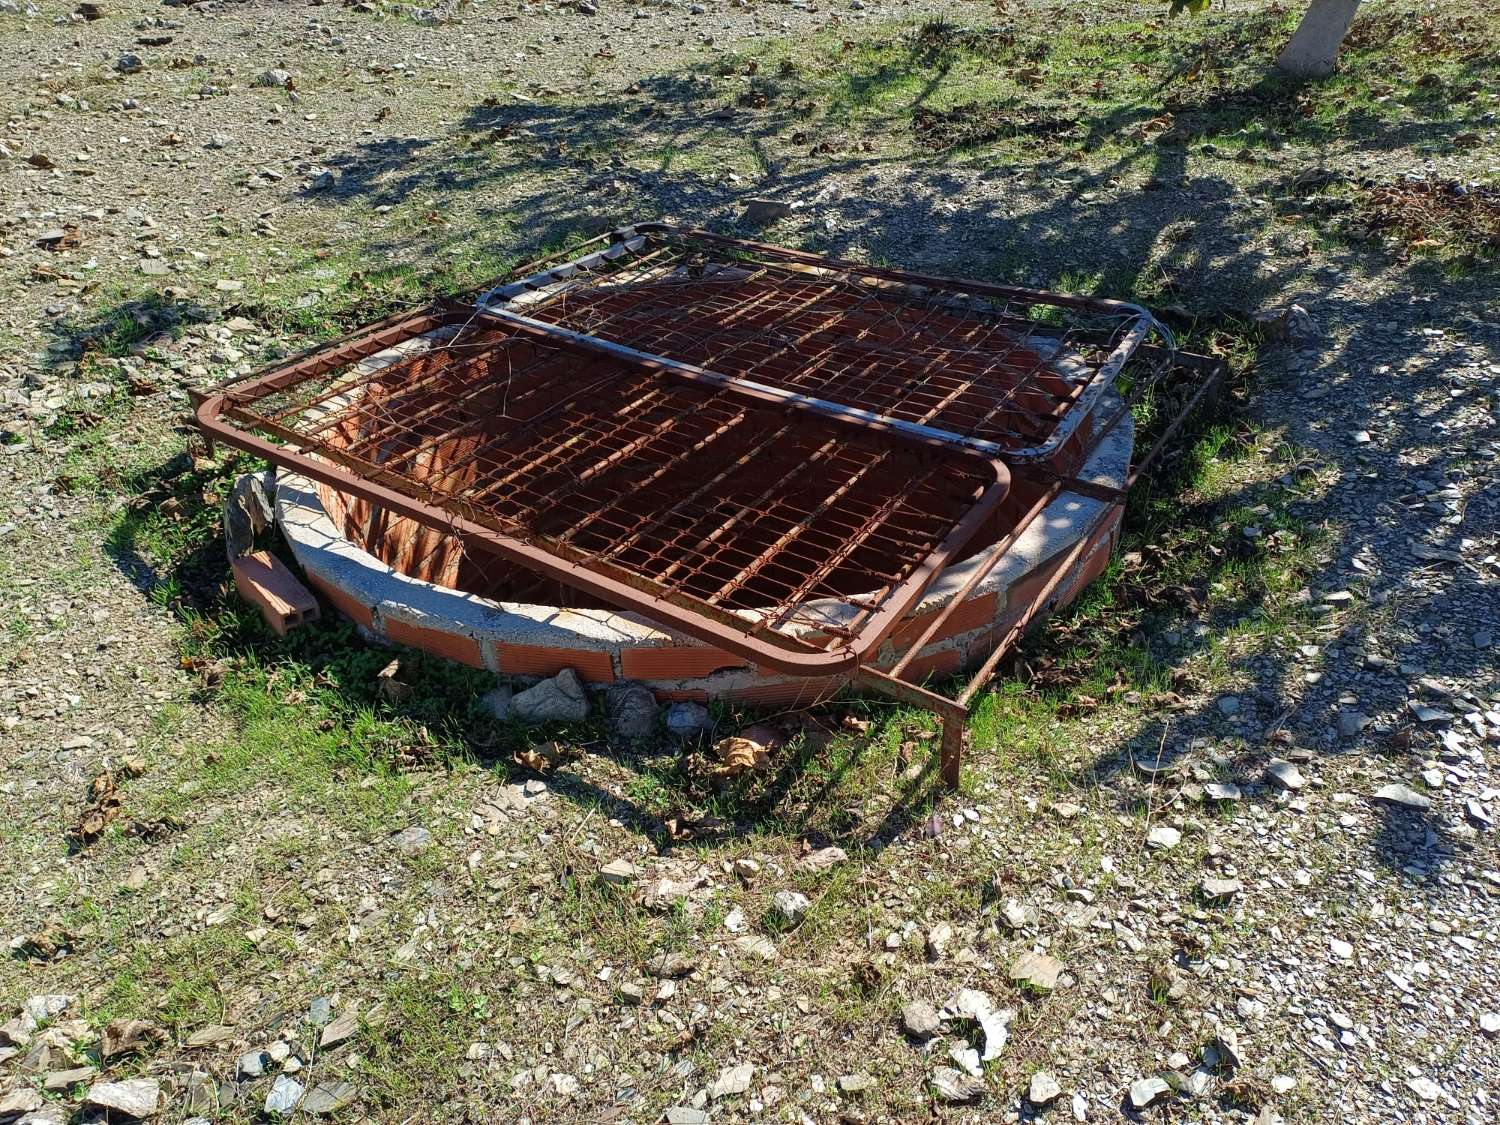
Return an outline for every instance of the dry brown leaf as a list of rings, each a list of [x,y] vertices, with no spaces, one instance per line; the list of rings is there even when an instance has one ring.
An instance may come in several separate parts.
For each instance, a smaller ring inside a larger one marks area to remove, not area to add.
[[[42,931],[25,939],[16,947],[16,952],[24,958],[40,961],[50,961],[72,951],[73,935],[56,922],[50,922]]]
[[[90,785],[90,803],[82,812],[71,833],[83,845],[90,844],[102,834],[106,827],[120,815],[123,806],[111,772],[106,770],[95,776]]]
[[[719,817],[690,818],[679,814],[665,818],[663,826],[672,842],[686,842],[712,838],[720,834],[729,826],[729,822]]]
[[[380,695],[387,701],[394,704],[402,701],[410,693],[410,687],[396,679],[400,669],[400,659],[392,659],[377,675],[377,685]]]
[[[517,751],[513,757],[516,764],[536,772],[545,773],[557,767],[564,760],[565,750],[562,744],[554,740],[543,743],[533,747]]]
[[[763,745],[753,740],[739,736],[731,736],[714,744],[713,749],[722,763],[713,770],[714,776],[720,778],[733,778],[743,773],[765,768],[769,763],[769,754]]]
[[[138,1019],[116,1019],[106,1026],[101,1036],[100,1055],[104,1059],[135,1052],[160,1043],[166,1038],[166,1033],[159,1027],[147,1021]]]

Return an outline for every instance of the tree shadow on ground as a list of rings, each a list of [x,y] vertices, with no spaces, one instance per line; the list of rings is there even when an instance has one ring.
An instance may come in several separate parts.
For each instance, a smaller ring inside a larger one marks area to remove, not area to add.
[[[144,354],[153,350],[170,350],[173,341],[188,327],[218,320],[220,313],[194,299],[153,292],[140,297],[112,303],[87,318],[61,317],[47,325],[54,343],[46,349],[47,362],[52,366],[76,362],[90,357],[105,358]]]
[[[1495,499],[1479,495],[1465,525],[1433,525],[1428,504],[1411,504],[1413,511],[1429,509],[1398,548],[1381,534],[1400,518],[1388,497],[1370,514],[1344,510],[1345,532],[1327,538],[1326,578],[1310,576],[1303,606],[1288,635],[1234,664],[1244,683],[1221,708],[1219,698],[1185,712],[1144,716],[1125,740],[1072,772],[1071,784],[1111,789],[1121,811],[1157,806],[1194,779],[1235,781],[1254,800],[1297,800],[1266,779],[1266,763],[1274,757],[1308,760],[1354,754],[1383,758],[1408,777],[1442,751],[1438,732],[1412,719],[1407,704],[1435,700],[1412,685],[1424,671],[1478,684],[1495,673],[1489,652],[1457,636],[1434,668],[1432,655],[1418,656],[1419,637],[1372,636],[1346,605],[1323,602],[1325,596],[1352,590],[1356,604],[1399,605],[1403,622],[1430,629],[1473,613],[1476,604],[1500,614],[1500,600],[1472,566],[1435,560],[1432,550],[1458,552],[1461,529],[1495,525]],[[1393,467],[1397,456],[1415,464],[1408,500],[1416,499],[1423,478],[1435,488],[1463,474],[1473,450],[1450,440],[1464,429],[1454,416],[1465,406],[1460,395],[1432,411],[1376,410],[1402,401],[1401,378],[1376,379],[1353,358],[1322,347],[1275,358],[1276,367],[1290,361],[1296,385],[1261,385],[1246,408],[1290,444],[1311,453],[1316,474],[1338,480],[1328,496],[1298,496],[1295,480],[1251,485],[1202,508],[1182,506],[1184,524],[1240,531],[1221,522],[1234,508],[1265,511],[1266,501],[1280,491],[1293,493],[1285,513],[1296,520],[1321,521],[1337,510],[1337,496],[1353,496],[1360,480]],[[1416,810],[1365,795],[1379,821],[1372,848],[1380,861],[1418,881],[1433,879],[1461,843],[1436,807]],[[1252,587],[1240,598],[1219,603],[1212,617],[1184,618],[1177,605],[1147,616],[1137,627],[1160,672],[1174,677],[1205,644],[1191,641],[1161,648],[1158,633],[1197,623],[1204,641],[1236,623],[1252,622],[1268,609],[1264,591]],[[1347,349],[1354,349],[1367,330],[1405,317],[1410,296],[1400,292],[1367,300],[1322,298],[1317,306],[1324,321],[1361,324]],[[1293,399],[1320,401],[1334,394],[1361,406],[1353,424],[1370,426],[1379,434],[1374,450],[1329,432],[1321,409]],[[1400,340],[1381,339],[1381,367],[1422,361],[1421,331]],[[1470,294],[1450,290],[1446,324],[1478,312]],[[1327,661],[1365,665],[1352,699],[1350,678],[1323,675]],[[1266,542],[1225,537],[1224,560],[1266,549]],[[1396,717],[1353,730],[1353,716],[1368,712]],[[1142,776],[1156,775],[1162,757],[1170,767],[1164,782]],[[1321,650],[1303,657],[1300,644]]]

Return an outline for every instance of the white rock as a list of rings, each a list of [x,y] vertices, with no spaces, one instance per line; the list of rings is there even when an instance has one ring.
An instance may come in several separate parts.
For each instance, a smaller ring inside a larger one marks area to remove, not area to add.
[[[767,962],[773,962],[777,960],[779,955],[774,944],[765,935],[753,934],[739,935],[735,940],[735,945],[743,952]]]
[[[721,1070],[710,1088],[710,1096],[715,1100],[743,1093],[748,1089],[753,1078],[754,1068],[752,1064],[743,1064]]]
[[[53,1019],[65,1012],[73,1003],[76,997],[69,994],[39,994],[29,997],[25,1002],[24,1011],[34,1022]]]
[[[814,872],[821,872],[847,860],[848,856],[843,848],[835,846],[820,848],[810,853],[801,860],[798,866],[804,870]]]
[[[412,825],[393,834],[389,839],[397,851],[404,855],[414,855],[422,851],[432,843],[432,837],[430,831],[425,827],[418,825]]]
[[[1429,809],[1432,805],[1432,800],[1402,784],[1393,783],[1384,786],[1374,794],[1377,799],[1414,809],[1422,810]]]
[[[1129,1100],[1134,1109],[1144,1109],[1169,1092],[1170,1088],[1167,1082],[1159,1076],[1154,1075],[1141,1078],[1132,1083],[1129,1089]]]
[[[772,906],[774,911],[786,925],[795,927],[802,922],[811,906],[811,903],[807,896],[795,891],[783,890],[773,895]]]
[[[1201,880],[1200,890],[1204,898],[1213,901],[1221,901],[1229,899],[1243,892],[1243,885],[1238,879],[1205,877]]]
[[[1306,785],[1306,780],[1296,765],[1284,759],[1276,758],[1269,762],[1266,769],[1267,778],[1275,785],[1285,790],[1295,792],[1300,790]]]
[[[1439,1100],[1443,1094],[1442,1088],[1434,1081],[1424,1076],[1407,1079],[1407,1085],[1421,1100],[1430,1102]]]
[[[600,868],[600,878],[606,883],[619,886],[631,883],[641,874],[641,869],[630,861],[623,859],[617,859],[605,864]]]
[[[1155,849],[1162,850],[1169,850],[1174,848],[1180,843],[1181,833],[1176,829],[1166,825],[1159,824],[1151,828],[1147,836],[1147,845]]]
[[[92,1108],[112,1111],[138,1119],[149,1118],[157,1113],[161,1102],[161,1093],[159,1084],[156,1080],[143,1078],[118,1081],[103,1081],[95,1083],[85,1095],[84,1104]]]
[[[939,922],[930,928],[925,935],[925,951],[928,959],[935,962],[942,960],[954,935],[953,927],[945,922]]]
[[[16,1088],[0,1096],[0,1120],[6,1120],[41,1109],[45,1103],[41,1095],[34,1090],[22,1088]]]
[[[942,1028],[941,1018],[937,1010],[925,1000],[912,1000],[902,1007],[902,1023],[904,1031],[911,1037],[921,1040],[929,1039],[940,1033]]]
[[[1009,1009],[995,1009],[993,1002],[987,994],[975,989],[960,989],[956,994],[951,1008],[955,1015],[973,1020],[979,1024],[985,1039],[982,1060],[987,1062],[1001,1055],[1008,1037],[1008,1024],[1014,1013]]]
[[[950,1045],[949,1055],[959,1069],[977,1078],[983,1078],[983,1068],[978,1051],[962,1039]]]
[[[1020,956],[1013,964],[1011,970],[1011,977],[1019,983],[1043,991],[1051,992],[1055,987],[1063,967],[1061,962],[1047,954],[1029,951]]]
[[[285,1074],[277,1077],[273,1086],[265,1100],[264,1107],[266,1114],[287,1115],[291,1114],[300,1100],[304,1091],[303,1085]]]
[[[512,697],[511,713],[524,723],[565,722],[580,722],[588,716],[590,705],[587,691],[574,670],[565,667],[556,676],[543,680]]]
[[[1031,1077],[1028,1089],[1028,1098],[1034,1105],[1041,1106],[1049,1104],[1061,1095],[1061,1087],[1053,1075],[1046,1071],[1039,1071]]]

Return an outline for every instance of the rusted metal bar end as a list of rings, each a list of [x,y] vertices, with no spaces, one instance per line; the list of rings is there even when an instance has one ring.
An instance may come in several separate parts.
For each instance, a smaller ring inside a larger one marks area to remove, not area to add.
[[[967,717],[967,707],[960,702],[875,669],[863,667],[855,675],[855,681],[891,698],[931,711],[939,717],[942,728],[940,755],[941,777],[950,788],[957,788],[960,776],[961,760]]]
[[[191,411],[191,423],[196,425],[200,408],[209,397],[209,393],[203,390],[190,388],[187,392]],[[213,458],[216,454],[215,442],[211,434],[206,431],[202,431],[200,427],[206,457]]]

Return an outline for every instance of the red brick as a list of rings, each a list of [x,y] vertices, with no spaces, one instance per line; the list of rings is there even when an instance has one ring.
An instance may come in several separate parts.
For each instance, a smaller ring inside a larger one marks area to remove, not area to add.
[[[970,631],[993,621],[997,608],[997,598],[994,593],[972,596],[954,610],[945,623],[940,636],[949,636]],[[903,650],[912,643],[916,641],[940,611],[932,611],[906,620],[893,634],[893,642]]]
[[[307,577],[312,586],[337,609],[352,620],[367,628],[373,628],[373,612],[370,606],[360,602],[344,591],[320,579],[316,575],[309,573]]]
[[[413,625],[396,619],[384,619],[382,623],[385,634],[390,640],[426,651],[453,661],[482,668],[484,664],[478,642],[472,637],[437,629]]]
[[[1112,553],[1113,543],[1106,541],[1096,542],[1082,560],[1081,569],[1077,574],[1060,584],[1059,590],[1063,593],[1060,602],[1069,600],[1103,573],[1109,563]]]
[[[725,698],[742,703],[760,706],[807,705],[829,698],[844,686],[847,681],[841,677],[774,678],[777,674],[763,669],[761,675],[768,679],[726,693]]]
[[[554,676],[565,667],[572,667],[583,680],[598,683],[612,682],[615,678],[609,653],[598,650],[577,649],[510,644],[502,642],[495,644],[497,671],[506,674]]]
[[[746,667],[747,661],[720,650],[705,646],[672,646],[668,647],[634,647],[625,649],[621,656],[622,670],[625,678],[647,680],[680,680],[706,677],[722,669]]]
[[[961,653],[956,649],[946,649],[933,654],[915,658],[902,677],[914,683],[920,683],[929,677],[941,678],[957,672],[961,663]]]
[[[320,612],[316,599],[278,558],[263,551],[235,559],[232,565],[234,580],[240,595],[257,608],[276,634],[284,636],[290,628],[319,618]]]

